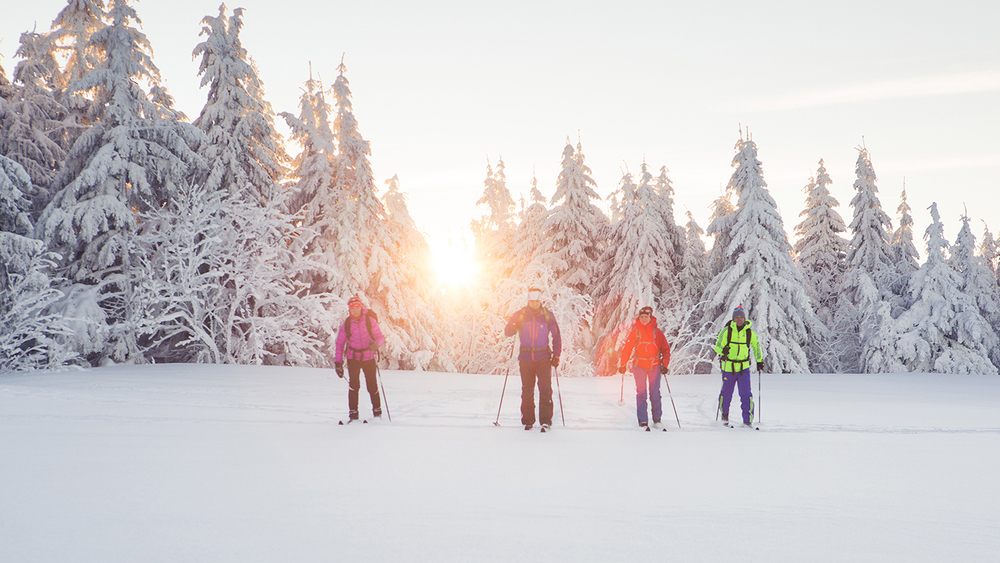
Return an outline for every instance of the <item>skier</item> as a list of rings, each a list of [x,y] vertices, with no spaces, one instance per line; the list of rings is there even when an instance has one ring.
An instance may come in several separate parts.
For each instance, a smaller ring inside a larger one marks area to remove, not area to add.
[[[762,371],[762,355],[756,334],[751,328],[751,322],[745,319],[743,306],[737,306],[733,312],[733,319],[721,330],[714,348],[720,356],[723,384],[719,399],[719,407],[722,413],[722,421],[728,425],[730,407],[734,386],[738,386],[739,390],[744,425],[751,427],[754,414],[754,407],[751,388],[750,363],[751,359],[750,352],[752,347],[758,372]]]
[[[356,421],[359,417],[358,407],[360,384],[360,371],[364,371],[367,389],[372,401],[374,418],[380,419],[382,414],[381,403],[376,375],[376,354],[385,341],[374,313],[364,308],[359,297],[353,296],[348,300],[349,316],[341,326],[336,340],[335,369],[339,377],[344,378],[343,358],[347,347],[347,363],[349,379],[349,413],[350,421]]]
[[[521,421],[526,430],[531,430],[535,422],[534,389],[537,383],[539,393],[538,420],[545,431],[551,427],[553,412],[552,387],[551,376],[552,368],[558,367],[561,350],[561,336],[555,317],[541,305],[541,289],[534,287],[528,289],[527,307],[516,312],[511,316],[505,328],[505,336],[511,336],[519,331],[520,344],[519,363],[522,382]],[[552,347],[548,347],[550,334]]]
[[[635,352],[635,359],[632,369],[636,387],[636,407],[639,426],[649,431],[647,411],[647,388],[652,409],[653,428],[664,429],[661,423],[662,407],[660,389],[661,374],[666,374],[670,358],[670,349],[663,332],[659,329],[651,307],[645,306],[640,309],[639,315],[625,341],[619,364],[619,373],[624,374],[626,370],[626,365]]]

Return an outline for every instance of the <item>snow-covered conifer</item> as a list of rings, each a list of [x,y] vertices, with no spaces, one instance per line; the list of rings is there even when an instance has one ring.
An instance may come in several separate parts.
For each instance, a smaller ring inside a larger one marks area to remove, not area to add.
[[[894,254],[897,271],[897,280],[893,286],[894,292],[901,293],[907,284],[910,276],[919,268],[918,253],[913,241],[913,226],[914,222],[910,212],[911,207],[907,204],[905,186],[900,196],[900,204],[897,210],[899,217],[899,226],[892,236],[891,245]]]
[[[292,162],[292,173],[295,183],[287,192],[285,199],[288,210],[302,226],[300,237],[293,242],[293,248],[305,261],[301,282],[308,286],[310,293],[321,293],[333,290],[343,283],[337,253],[337,226],[341,209],[336,177],[336,147],[330,121],[331,107],[327,102],[322,84],[314,78],[310,67],[310,75],[304,86],[300,102],[301,111],[298,118],[286,112],[281,114],[291,129],[291,137],[303,148]]]
[[[563,152],[562,165],[555,192],[551,200],[552,206],[545,224],[547,239],[543,258],[554,270],[557,284],[570,286],[582,293],[589,293],[595,285],[594,270],[603,248],[601,237],[608,221],[604,213],[590,201],[600,199],[596,190],[596,185],[590,175],[590,170],[583,162],[582,152],[578,155],[568,140]]]
[[[10,158],[0,155],[0,232],[6,232],[24,236],[30,235],[34,229],[29,214],[31,207],[31,203],[27,196],[32,190],[31,180],[28,174],[22,166]]]
[[[400,323],[400,337],[403,343],[403,348],[389,359],[389,366],[394,369],[453,371],[454,367],[448,353],[443,349],[445,341],[434,314],[440,310],[430,281],[432,257],[429,246],[410,215],[405,196],[399,189],[399,180],[397,175],[386,181],[388,188],[383,197],[388,215],[389,229],[394,244],[393,253],[397,261],[399,280],[394,282],[395,290],[388,303],[388,316]]]
[[[69,112],[68,120],[75,124],[76,128],[68,128],[64,141],[64,148],[69,149],[75,141],[78,135],[92,122],[91,113],[95,98],[88,92],[89,88],[77,88],[75,84],[92,71],[105,65],[107,53],[101,43],[92,41],[92,36],[107,26],[104,0],[68,0],[66,5],[60,12],[52,23],[52,30],[48,37],[50,46],[54,52],[60,52],[67,60],[61,75],[57,97],[61,103]]]
[[[665,166],[661,166],[659,173],[653,184],[657,196],[658,207],[664,226],[665,232],[672,247],[667,249],[672,255],[669,259],[679,268],[687,247],[687,239],[685,229],[677,224],[674,215],[674,202],[673,198],[675,191],[668,175],[669,171]]]
[[[0,102],[0,153],[14,160],[25,168],[32,180],[33,192],[27,195],[33,202],[32,218],[36,220],[51,197],[49,188],[66,153],[59,141],[65,133],[66,110],[55,98],[51,89],[58,80],[58,66],[49,49],[47,37],[40,34],[26,32],[21,35],[17,55],[23,58],[14,71],[15,86],[9,100]]]
[[[701,237],[705,232],[695,220],[691,212],[687,211],[688,222],[686,226],[686,247],[682,264],[678,277],[681,287],[681,311],[688,311],[694,308],[700,300],[705,288],[711,280],[708,257],[704,243]]]
[[[953,248],[949,263],[957,270],[962,281],[961,289],[975,301],[979,308],[980,313],[997,335],[1000,343],[1000,287],[996,283],[995,274],[986,266],[982,257],[976,254],[976,242],[971,230],[969,216],[963,215],[961,219],[963,224]],[[995,346],[990,349],[990,360],[1000,369],[1000,347]]]
[[[139,83],[159,83],[159,72],[150,57],[149,41],[132,23],[139,24],[138,17],[126,0],[110,0],[108,14],[113,23],[90,36],[93,49],[106,49],[107,59],[73,85],[76,90],[90,93],[96,99],[89,115],[98,121],[77,139],[53,185],[55,196],[43,212],[36,227],[37,236],[48,242],[49,248],[62,256],[62,270],[71,281],[101,286],[102,305],[109,314],[109,322],[125,328],[123,321],[134,312],[130,303],[132,268],[137,265],[134,235],[137,229],[136,213],[159,207],[196,173],[205,167],[204,162],[192,148],[204,139],[200,131],[188,124],[165,118],[163,108],[150,102]],[[122,335],[124,342],[114,342],[114,361],[140,358],[133,332],[126,328]]]
[[[861,148],[859,152],[856,168],[857,179],[853,186],[857,193],[850,204],[854,209],[854,217],[850,226],[853,235],[848,248],[847,261],[849,269],[864,269],[875,282],[884,296],[891,294],[892,281],[896,271],[895,255],[890,246],[891,221],[883,210],[878,197],[877,178],[867,149]]]
[[[721,194],[711,205],[712,212],[706,234],[713,237],[713,245],[709,255],[710,272],[713,277],[719,273],[727,266],[726,251],[732,239],[731,231],[737,208],[732,203],[733,186],[728,184]]]
[[[705,320],[699,341],[713,340],[724,323],[731,319],[731,312],[738,304],[745,307],[761,345],[768,371],[782,373],[810,373],[810,368],[817,360],[815,353],[822,350],[828,331],[816,317],[804,285],[806,280],[791,259],[791,247],[775,202],[766,188],[757,154],[757,145],[750,139],[740,137],[732,164],[735,168],[729,184],[738,196],[737,210],[731,221],[731,240],[723,255],[727,266],[711,281],[705,291],[705,300],[699,306],[698,318]]]
[[[930,206],[932,221],[925,234],[927,245],[927,260],[912,276],[907,291],[912,306],[898,318],[903,335],[899,344],[901,360],[910,371],[963,374],[998,374],[997,368],[989,359],[989,352],[1000,344],[995,331],[982,316],[976,300],[962,290],[963,281],[961,275],[946,262],[945,254],[948,244],[943,235],[943,226],[935,203]]]
[[[814,299],[814,307],[819,318],[825,323],[832,323],[838,295],[846,266],[845,262],[847,242],[842,235],[846,230],[846,226],[836,208],[840,203],[831,195],[827,186],[832,183],[821,158],[816,176],[805,188],[806,197],[805,208],[799,215],[804,218],[794,229],[797,239],[794,248],[797,263],[805,276],[808,288]]]
[[[205,133],[209,141],[201,152],[210,166],[207,182],[210,189],[219,189],[260,202],[273,199],[288,160],[282,141],[274,126],[274,112],[264,97],[263,86],[252,60],[240,40],[243,9],[237,7],[229,17],[223,3],[217,16],[207,16],[202,19],[204,41],[195,47],[192,56],[201,57],[199,73],[202,77],[201,86],[209,86],[208,99],[194,125]]]
[[[998,270],[998,245],[988,227],[984,221],[984,228],[983,241],[980,246],[979,252],[985,266],[992,272],[996,274]],[[1000,277],[997,282],[1000,283]]]
[[[508,276],[510,271],[496,269],[507,261],[511,242],[515,227],[513,210],[515,203],[506,185],[505,166],[501,156],[495,169],[488,163],[483,195],[475,204],[487,206],[487,214],[480,219],[473,221],[471,227],[476,240],[475,250],[482,271],[492,273],[498,279]]]
[[[544,223],[547,214],[546,199],[537,188],[537,178],[533,176],[529,193],[531,204],[527,206],[521,216],[520,221],[513,233],[506,259],[502,265],[502,269],[510,275],[515,275],[520,271],[527,269],[530,264],[539,254],[544,247]]]

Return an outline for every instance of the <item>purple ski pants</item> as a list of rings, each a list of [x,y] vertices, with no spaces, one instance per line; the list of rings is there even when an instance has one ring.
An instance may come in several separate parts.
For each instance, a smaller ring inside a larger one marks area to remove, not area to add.
[[[649,368],[634,366],[632,370],[636,386],[636,407],[639,424],[648,424],[647,409],[647,387],[652,410],[652,417],[655,422],[660,421],[662,414],[662,406],[660,388],[660,367],[658,363]]]
[[[721,412],[728,418],[734,387],[738,387],[741,402],[743,422],[748,423],[752,422],[754,414],[754,405],[751,390],[751,377],[749,368],[736,372],[722,371],[723,383],[720,396]]]

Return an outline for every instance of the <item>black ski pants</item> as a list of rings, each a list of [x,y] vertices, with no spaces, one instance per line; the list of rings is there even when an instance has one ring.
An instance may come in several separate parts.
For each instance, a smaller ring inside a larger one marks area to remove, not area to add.
[[[381,416],[381,404],[377,379],[377,367],[374,359],[364,361],[353,359],[348,359],[347,364],[349,379],[349,417],[355,420],[359,418],[358,408],[360,384],[360,371],[364,371],[366,386],[372,402],[374,416]]]
[[[536,421],[535,416],[534,389],[537,383],[539,394],[538,421],[544,425],[552,425],[553,407],[551,373],[552,366],[549,359],[537,361],[519,361],[522,382],[521,421],[523,425],[533,425]]]

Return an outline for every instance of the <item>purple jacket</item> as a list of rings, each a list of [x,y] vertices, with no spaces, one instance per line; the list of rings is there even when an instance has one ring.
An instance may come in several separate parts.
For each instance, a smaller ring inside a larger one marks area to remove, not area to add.
[[[561,335],[554,315],[543,308],[536,316],[529,307],[525,308],[513,314],[505,328],[505,336],[512,336],[516,331],[520,333],[520,348],[519,361],[538,361],[550,359],[551,356],[561,356]],[[549,339],[550,333],[552,338],[552,349],[549,348]]]
[[[371,336],[368,331],[367,324],[368,310],[362,307],[362,313],[358,319],[349,316],[341,326],[339,330],[336,342],[335,363],[342,363],[346,345],[347,358],[364,361],[374,359],[375,353],[368,348],[373,339],[379,347],[384,346],[385,340],[377,321],[372,317],[371,322]],[[350,341],[348,341],[346,327],[351,322],[350,333]]]

